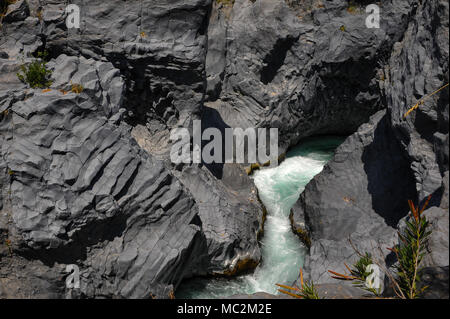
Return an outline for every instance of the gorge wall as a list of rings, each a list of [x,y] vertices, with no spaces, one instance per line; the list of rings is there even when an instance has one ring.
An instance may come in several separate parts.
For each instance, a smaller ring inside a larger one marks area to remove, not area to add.
[[[355,257],[347,241],[348,234],[365,249],[380,241],[386,247],[397,241],[395,228],[407,213],[406,199],[420,200],[432,193],[436,235],[427,266],[448,268],[448,241],[442,240],[448,229],[448,88],[426,102],[405,120],[402,115],[423,96],[448,83],[448,1],[382,1],[380,30],[365,27],[365,1],[327,0],[243,0],[227,1],[191,0],[71,1],[82,8],[81,29],[66,29],[65,0],[19,0],[10,7],[1,21],[0,40],[0,297],[170,298],[182,279],[200,275],[233,275],[255,267],[262,258],[257,238],[263,234],[264,209],[258,200],[257,190],[241,165],[173,165],[168,158],[170,129],[191,126],[193,120],[201,119],[206,127],[274,127],[280,129],[280,154],[307,136],[326,134],[350,135],[327,167],[309,184],[293,210],[293,223],[309,232],[313,243],[306,261],[307,276],[320,283],[329,283],[328,269],[340,270],[344,262]],[[53,82],[49,90],[31,89],[15,76],[21,65],[34,59],[29,55],[48,50]],[[65,287],[65,266],[72,264],[80,266],[81,288],[77,295]],[[84,89],[80,95],[70,92],[72,83],[80,83]]]
[[[349,238],[359,251],[368,252],[385,260],[389,267],[395,262],[394,255],[384,248],[392,247],[398,242],[397,233],[409,211],[407,200],[411,199],[416,203],[422,203],[431,194],[431,201],[425,214],[431,223],[433,232],[429,244],[424,273],[431,287],[428,297],[448,297],[449,231],[448,198],[448,88],[425,100],[416,111],[404,118],[406,111],[417,103],[419,99],[437,90],[449,82],[448,53],[448,1],[430,1],[416,2],[412,1],[406,29],[400,41],[394,44],[391,54],[383,69],[384,79],[381,83],[381,90],[386,109],[375,114],[368,123],[364,124],[339,147],[334,158],[325,168],[307,187],[293,210],[298,226],[304,226],[312,238],[312,245],[306,261],[306,271],[311,279],[319,283],[334,282],[326,270],[345,271],[344,263],[353,263],[358,257],[349,242]]]

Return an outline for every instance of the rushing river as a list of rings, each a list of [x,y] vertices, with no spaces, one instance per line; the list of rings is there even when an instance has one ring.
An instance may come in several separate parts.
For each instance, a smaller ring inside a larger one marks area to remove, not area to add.
[[[278,167],[263,169],[255,172],[253,177],[261,199],[268,211],[264,234],[260,243],[262,251],[262,262],[253,273],[229,279],[225,278],[196,278],[183,282],[177,290],[176,298],[222,298],[236,294],[251,294],[257,292],[277,293],[276,283],[291,283],[297,278],[300,268],[303,264],[303,259],[305,252],[305,248],[296,235],[292,234],[289,218],[290,210],[309,181],[322,170],[324,165],[332,158],[335,149],[344,139],[337,137],[321,137],[307,140],[288,152],[286,159]]]

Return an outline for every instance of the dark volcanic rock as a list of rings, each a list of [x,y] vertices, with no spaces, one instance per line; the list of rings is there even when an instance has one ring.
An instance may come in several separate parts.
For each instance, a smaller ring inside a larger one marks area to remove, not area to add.
[[[448,59],[449,55],[448,46],[448,30],[449,26],[448,13],[448,1],[436,1],[422,4],[415,3],[415,14],[402,41],[396,44],[386,70],[387,78],[385,90],[391,125],[397,140],[401,143],[401,150],[407,157],[409,165],[414,174],[418,194],[420,200],[433,193],[441,187],[442,177],[448,169],[448,139],[448,88],[431,98],[425,100],[415,112],[404,118],[405,112],[416,103],[418,99],[433,92],[449,82]]]
[[[428,246],[427,248],[428,252],[423,263],[424,266],[448,266],[449,262],[449,218],[448,209],[441,209],[436,207],[432,207],[432,208],[425,210],[424,214],[431,225],[430,229],[432,232],[428,241]]]
[[[423,264],[430,267],[448,267],[448,142],[448,88],[421,103],[418,109],[405,118],[403,114],[422,97],[433,92],[448,82],[448,1],[423,2],[411,1],[411,13],[406,31],[401,41],[396,43],[384,73],[386,77],[382,84],[382,89],[388,111],[377,113],[368,124],[363,125],[339,147],[333,160],[309,183],[296,206],[293,216],[304,220],[312,240],[312,246],[306,261],[306,268],[310,278],[318,282],[330,282],[334,281],[324,272],[329,269],[343,271],[343,262],[352,263],[355,258],[353,250],[344,238],[350,235],[359,250],[375,253],[377,245],[366,245],[373,240],[387,245],[394,240],[398,222],[408,213],[407,199],[420,202],[428,195],[432,194],[431,208],[425,212],[432,223],[433,234],[428,248],[430,252]]]
[[[9,179],[7,183],[9,207],[4,208],[9,215],[6,227],[14,254],[19,259],[42,261],[43,272],[48,266],[58,273],[58,264],[77,264],[81,273],[81,293],[88,297],[108,296],[136,298],[155,296],[166,298],[182,278],[200,272],[206,260],[206,243],[197,216],[198,208],[190,195],[160,162],[141,150],[131,136],[129,127],[115,125],[113,117],[106,116],[117,106],[107,92],[108,86],[95,86],[102,80],[95,77],[115,71],[111,64],[100,62],[86,61],[81,58],[72,61],[79,69],[73,71],[72,80],[80,78],[86,89],[82,94],[64,93],[53,89],[48,92],[33,91],[19,101],[12,102],[1,124],[1,135],[5,137],[2,147],[2,158],[6,159]],[[55,85],[61,82],[66,73],[55,72]],[[120,78],[108,80],[108,85],[121,84]],[[4,95],[1,102],[6,102],[17,97]],[[63,57],[56,61],[66,65],[68,58]],[[102,104],[105,97],[112,103]],[[98,101],[90,93],[99,95]],[[6,258],[5,263],[16,264]]]
[[[444,267],[427,267],[423,269],[420,273],[421,280],[420,287],[428,287],[425,291],[423,297],[427,299],[449,299],[449,266]]]
[[[384,14],[381,29],[366,29],[365,24],[365,13],[363,8],[353,14],[347,11],[348,1],[303,1],[289,7],[284,1],[261,0],[257,1],[236,0],[232,9],[217,7],[213,9],[210,22],[209,47],[206,62],[209,106],[217,109],[226,123],[232,127],[276,127],[280,129],[280,153],[297,143],[301,138],[316,134],[351,134],[383,105],[379,84],[381,62],[388,56],[390,47],[403,35],[410,9],[407,3],[402,1],[383,1],[382,8]]]
[[[274,295],[267,293],[263,292],[260,292],[256,293],[248,295],[233,295],[226,298],[228,299],[294,299],[294,298],[287,295]]]
[[[199,118],[205,90],[204,74],[207,36],[207,21],[211,0],[187,0],[169,1],[165,0],[101,1],[71,1],[81,7],[81,20],[80,29],[67,29],[65,9],[67,5],[65,1],[29,0],[29,17],[23,22],[8,23],[4,21],[0,43],[0,52],[4,52],[11,58],[18,58],[18,54],[25,55],[45,46],[54,59],[62,53],[72,56],[82,56],[101,61],[110,61],[120,70],[126,82],[127,89],[123,97],[126,102],[127,112],[127,121],[133,124],[139,123],[147,126],[151,133],[166,131],[175,126],[188,126],[193,118]]]
[[[19,0],[9,6],[7,11],[4,17],[3,18],[3,22],[8,23],[25,20],[28,16],[29,16],[30,12],[28,4],[26,0]]]
[[[98,59],[106,59],[112,62],[125,76],[127,83],[126,105],[130,116],[129,121],[147,125],[151,133],[179,125],[187,127],[192,119],[199,116],[204,94],[204,69],[207,17],[211,0],[183,0],[179,1],[157,0],[144,0],[123,2],[113,1],[89,1],[88,6],[83,6],[81,30],[67,33],[63,25],[55,21],[53,15],[47,20],[44,14],[44,24],[48,35],[47,44],[51,52],[61,50],[71,55],[81,54]],[[61,3],[53,7],[48,11],[55,12],[65,5]]]
[[[65,1],[31,1],[19,1],[14,7],[15,18],[3,21],[0,40],[0,241],[0,297],[10,297],[168,298],[183,278],[214,273],[232,274],[256,266],[260,258],[257,236],[262,232],[262,209],[251,181],[237,165],[229,169],[221,181],[202,167],[188,167],[181,173],[166,163],[169,129],[176,126],[190,126],[192,120],[200,117],[205,88],[206,27],[211,0],[147,1],[89,1],[73,1],[81,7],[81,30],[67,30],[65,23]],[[33,61],[31,54],[47,49],[52,59],[47,65],[53,72],[50,90],[30,89],[18,80],[16,74],[21,64]],[[65,267],[70,264],[78,265],[81,275],[80,291],[65,289]],[[81,95],[71,91],[74,84],[82,86]]]
[[[184,168],[179,176],[181,182],[188,188],[198,204],[200,221],[202,221],[202,228],[208,243],[208,251],[211,261],[207,272],[230,275],[254,268],[258,265],[261,258],[261,254],[257,240],[263,229],[263,209],[258,201],[256,188],[242,168],[233,164],[226,164],[224,169],[225,173],[230,175],[233,180],[233,186],[229,185],[229,178],[225,177],[218,182],[208,169],[192,166]]]

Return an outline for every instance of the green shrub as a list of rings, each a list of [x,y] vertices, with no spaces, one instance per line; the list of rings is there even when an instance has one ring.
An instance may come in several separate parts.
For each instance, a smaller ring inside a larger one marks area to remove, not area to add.
[[[421,210],[410,201],[408,202],[411,210],[410,220],[406,221],[406,225],[404,229],[398,233],[400,240],[400,244],[391,250],[396,254],[398,261],[396,268],[398,285],[401,291],[397,293],[409,299],[414,299],[419,297],[427,287],[420,289],[416,286],[420,280],[419,273],[421,269],[420,265],[426,252],[426,245],[428,238],[431,233],[428,229],[429,223],[424,215],[422,214],[429,202],[431,197],[430,196]]]
[[[49,79],[52,73],[51,71],[47,69],[46,64],[45,58],[47,57],[47,53],[42,53],[40,52],[37,59],[32,62],[28,64],[24,64],[20,66],[20,70],[17,74],[18,78],[23,82],[29,84],[31,88],[40,88],[44,89],[49,87],[53,83]]]
[[[352,281],[355,286],[372,293],[376,296],[381,295],[381,291],[375,288],[366,286],[366,281],[370,274],[371,275],[372,271],[368,271],[368,266],[374,264],[371,254],[366,252],[365,254],[361,255],[359,260],[351,267],[353,268],[348,267],[344,262],[344,264],[349,273],[350,274],[341,274],[330,270],[327,272],[331,273],[333,278],[341,280],[345,280]]]
[[[284,289],[277,290],[280,292],[299,299],[321,299],[319,296],[315,286],[314,286],[313,282],[305,282],[303,278],[303,272],[301,268],[300,271],[300,282],[301,286],[300,288],[296,287],[286,286],[288,285],[275,284],[278,286]]]

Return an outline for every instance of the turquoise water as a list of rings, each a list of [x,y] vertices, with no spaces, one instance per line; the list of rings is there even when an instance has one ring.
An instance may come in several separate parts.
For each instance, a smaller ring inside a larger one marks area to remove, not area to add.
[[[344,139],[337,137],[320,137],[306,140],[298,146],[288,152],[286,159],[278,167],[263,169],[255,172],[253,177],[261,200],[267,208],[267,217],[264,235],[260,242],[262,251],[262,262],[252,273],[233,278],[194,278],[182,283],[176,292],[176,298],[222,298],[236,294],[251,294],[257,292],[277,293],[276,283],[286,283],[290,284],[297,279],[299,269],[303,264],[303,257],[306,249],[297,236],[292,233],[289,218],[290,210],[309,181],[322,170],[324,165],[332,158],[334,151]]]

